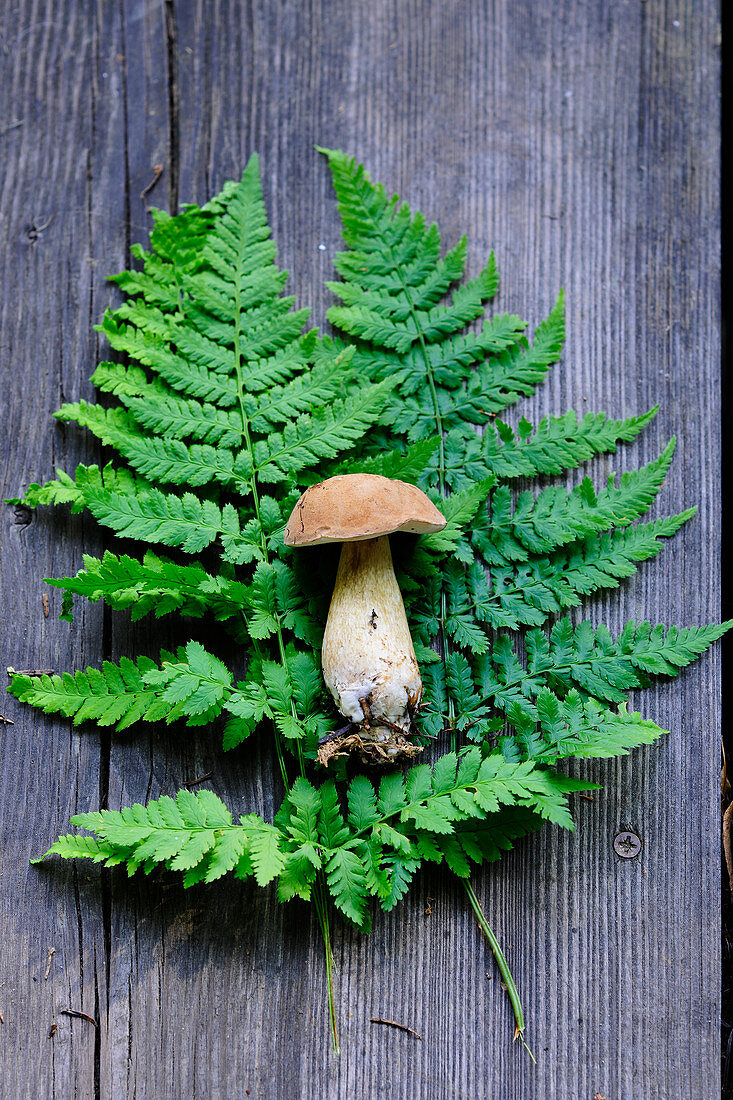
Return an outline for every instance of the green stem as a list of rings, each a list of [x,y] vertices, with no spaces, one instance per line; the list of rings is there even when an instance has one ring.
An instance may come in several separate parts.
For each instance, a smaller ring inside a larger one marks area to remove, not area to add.
[[[516,1020],[515,1038],[519,1037],[531,1057],[535,1060],[524,1039],[524,1016],[516,986],[500,946],[484,915],[477,897],[469,881],[464,880],[465,889],[478,923],[488,940],[505,983]],[[419,330],[418,320],[408,287],[402,278],[399,265],[395,264],[417,330],[433,407],[436,427],[439,438],[439,491],[442,498],[447,495],[445,462],[444,427],[435,380],[424,336]],[[447,615],[447,598],[445,586],[442,584],[440,607],[440,636],[443,660],[449,655],[449,642],[446,625]],[[451,729],[451,748],[455,753],[457,746],[457,732],[455,728],[455,711],[454,700],[448,696],[448,722]]]
[[[479,925],[490,945],[503,980],[513,1009],[515,1021],[515,1032],[514,1039],[519,1038],[532,1059],[536,1063],[535,1059],[524,1038],[525,1023],[523,1011],[517,988],[505,957],[497,939],[484,914],[477,896],[469,880],[464,878],[463,882],[469,902]]]
[[[337,1029],[333,975],[333,959],[330,940],[330,933],[328,913],[328,897],[327,886],[323,871],[319,871],[315,882],[313,895],[325,949],[329,1014],[333,1051],[338,1054],[340,1053]],[[276,609],[275,613],[276,631],[281,662],[287,668],[284,642],[279,614]],[[296,740],[296,751],[301,777],[306,778],[305,763],[301,742]],[[294,700],[291,700],[291,713],[297,718],[297,709]]]
[[[468,898],[480,927],[488,940],[506,987],[514,1013],[516,1025],[515,1038],[519,1038],[534,1061],[534,1056],[524,1040],[524,1017],[520,999],[512,975],[497,939],[487,921],[474,890],[468,880],[463,880]],[[437,389],[424,337],[420,332],[419,340],[425,364],[426,374],[434,410],[435,421],[440,440],[439,449],[439,489],[441,496],[446,497],[444,430]],[[444,584],[441,588],[440,635],[444,662],[449,654],[449,641],[446,627],[447,613],[447,597]],[[448,722],[451,729],[451,748],[455,753],[457,746],[457,732],[454,727],[455,719],[455,709],[453,697],[448,697]],[[416,326],[417,319],[407,285],[403,282],[403,286]]]
[[[445,498],[447,495],[445,460],[444,426],[433,372],[424,336],[420,331],[418,337],[424,362],[433,407],[436,429],[439,440],[438,488],[441,497]],[[447,597],[445,585],[441,584],[439,631],[443,660],[445,661],[450,651],[449,642],[446,625],[447,617]],[[448,696],[448,725],[451,731],[451,751],[457,751],[457,732],[455,728],[455,709],[453,697]],[[408,287],[402,278],[400,270],[399,274],[415,325],[418,329],[418,320]]]
[[[273,725],[274,733],[274,742],[279,768],[285,791],[289,789],[289,779],[286,766],[280,737],[277,730]],[[260,659],[264,658],[259,640],[252,639],[255,652]]]
[[[336,1017],[333,975],[333,957],[331,945],[327,901],[323,882],[320,876],[315,883],[314,900],[325,949],[329,1014],[333,1050],[336,1054],[340,1054]]]
[[[263,561],[269,564],[269,549],[262,523],[254,453],[247,414],[243,397],[243,384],[241,364],[241,306],[239,272],[237,266],[234,304],[235,318],[234,357],[237,380],[237,389],[244,441],[252,468],[249,485],[259,529]],[[333,961],[330,942],[326,883],[321,870],[315,883],[314,898],[325,949],[330,1023],[334,1050],[339,1053],[338,1034],[337,1036],[333,976]],[[290,788],[280,736],[275,727],[275,748],[285,789]],[[287,669],[285,646],[279,612],[275,609],[276,635],[281,664]],[[295,744],[300,774],[304,779],[306,774],[302,747],[299,740]],[[294,718],[298,717],[295,701],[291,699],[291,712]]]

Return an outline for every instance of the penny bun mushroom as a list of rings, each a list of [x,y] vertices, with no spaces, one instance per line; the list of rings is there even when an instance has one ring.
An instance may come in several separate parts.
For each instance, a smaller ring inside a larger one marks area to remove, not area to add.
[[[355,749],[366,762],[395,763],[420,751],[410,740],[414,712],[422,697],[422,684],[401,594],[394,572],[388,536],[397,532],[421,534],[442,530],[447,521],[425,494],[412,484],[374,474],[358,473],[336,476],[307,488],[294,508],[285,530],[285,544],[296,547],[343,543],[335,585],[323,639],[322,660],[324,680],[339,709],[351,725],[323,742],[318,757],[325,764],[333,757]]]

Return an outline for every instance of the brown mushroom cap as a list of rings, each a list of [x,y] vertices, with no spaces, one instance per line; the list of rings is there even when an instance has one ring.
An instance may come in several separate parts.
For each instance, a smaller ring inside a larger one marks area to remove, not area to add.
[[[336,476],[307,488],[293,509],[285,531],[284,541],[287,546],[304,546],[367,540],[397,532],[421,534],[442,530],[447,521],[425,494],[414,485],[375,474],[356,473]]]

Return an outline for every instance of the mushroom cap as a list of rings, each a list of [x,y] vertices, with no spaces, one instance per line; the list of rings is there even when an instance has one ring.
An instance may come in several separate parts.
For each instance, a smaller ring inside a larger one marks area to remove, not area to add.
[[[413,484],[375,474],[356,473],[336,476],[307,488],[292,511],[285,532],[284,541],[287,546],[305,546],[373,539],[396,532],[422,534],[442,530],[447,521],[425,494]]]

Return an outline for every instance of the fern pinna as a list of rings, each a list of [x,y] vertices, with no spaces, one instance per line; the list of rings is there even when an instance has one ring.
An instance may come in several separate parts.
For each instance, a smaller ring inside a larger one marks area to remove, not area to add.
[[[567,777],[556,765],[568,757],[607,757],[655,740],[664,731],[628,707],[628,694],[656,676],[672,676],[700,655],[730,625],[684,628],[629,623],[618,637],[567,615],[585,596],[620,584],[694,513],[639,522],[659,491],[673,456],[672,441],[657,459],[596,491],[587,478],[574,489],[515,490],[516,478],[557,475],[638,436],[657,410],[622,420],[572,413],[510,428],[498,415],[537,386],[560,355],[564,334],[562,298],[528,342],[520,318],[499,313],[470,333],[499,286],[493,256],[478,277],[456,288],[465,267],[466,240],[442,256],[438,230],[369,180],[362,167],[341,153],[324,150],[332,170],[348,250],[338,256],[331,322],[348,340],[303,331],[307,313],[285,297],[262,201],[257,161],[210,202],[172,217],[155,211],[150,251],[135,249],[138,268],[116,277],[125,303],[107,314],[100,327],[119,360],[98,365],[93,378],[106,403],[65,405],[56,416],[85,426],[120,456],[104,468],[84,467],[26,491],[26,505],[69,503],[120,535],[165,549],[88,557],[77,575],[48,582],[63,590],[62,617],[70,618],[76,595],[141,615],[212,616],[246,654],[245,678],[237,682],[226,664],[193,640],[156,661],[141,657],[61,676],[12,676],[14,696],[50,712],[123,730],[142,720],[206,725],[223,714],[225,747],[239,746],[264,721],[273,736],[286,796],[272,824],[248,812],[236,820],[212,791],[184,792],[143,805],[83,814],[71,820],[83,832],[61,837],[49,852],[148,871],[158,864],[183,872],[185,885],[213,881],[228,872],[277,885],[279,899],[313,900],[325,940],[332,1030],[335,1039],[327,897],[360,929],[369,930],[371,898],[388,911],[401,899],[421,862],[444,863],[463,880],[480,923],[490,933],[468,880],[472,866],[494,860],[545,820],[573,828],[567,797],[588,784]],[[324,693],[319,664],[324,591],[282,541],[286,518],[302,490],[328,474],[360,471],[380,474],[423,486],[446,517],[446,527],[403,548],[401,581],[427,691],[418,734],[433,760],[375,778],[348,772],[342,760],[326,771],[316,763],[319,742],[339,721]],[[520,1031],[521,1008],[504,964]],[[181,557],[206,553],[206,564]],[[513,632],[527,627],[521,648]]]

